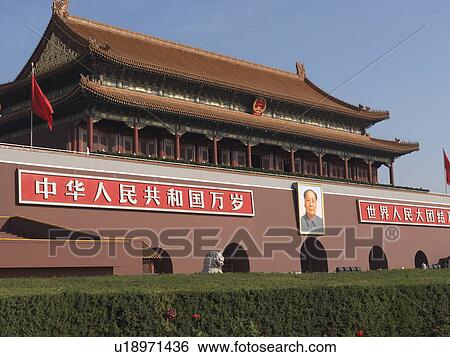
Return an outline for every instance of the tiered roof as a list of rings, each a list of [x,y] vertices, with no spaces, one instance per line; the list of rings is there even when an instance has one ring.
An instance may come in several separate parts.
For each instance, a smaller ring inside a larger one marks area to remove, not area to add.
[[[388,111],[369,111],[339,100],[324,92],[307,79],[295,74],[202,50],[148,36],[77,17],[70,16],[65,20],[69,27],[82,37],[91,41],[91,50],[102,57],[120,64],[125,64],[147,70],[151,70],[228,88],[245,90],[260,95],[329,110],[369,120],[378,121],[389,117]]]
[[[286,133],[334,143],[340,143],[373,149],[388,151],[399,155],[408,153],[417,150],[417,143],[376,139],[369,136],[306,124],[295,121],[282,120],[261,116],[255,116],[250,114],[192,102],[158,96],[130,90],[107,86],[82,78],[80,85],[85,92],[103,100],[126,106],[154,110],[204,119],[267,130],[274,132]]]
[[[42,40],[27,64],[14,82],[0,87],[0,93],[17,86],[26,85],[30,69],[30,62],[38,60],[51,33],[56,32],[70,48],[78,53],[79,57],[96,56],[119,65],[146,71],[160,73],[189,81],[241,91],[263,97],[280,100],[308,107],[332,112],[361,120],[369,126],[374,123],[389,118],[389,111],[374,111],[362,106],[355,106],[338,99],[320,89],[309,80],[302,71],[292,73],[171,42],[70,15],[64,6],[68,1],[56,1],[52,18]],[[79,87],[75,90],[126,106],[140,107],[193,116],[200,118],[297,135],[391,152],[396,155],[401,155],[418,150],[418,144],[405,142],[376,139],[369,136],[325,128],[298,122],[256,116],[232,110],[209,106],[177,99],[161,97],[145,93],[105,86],[82,78]]]

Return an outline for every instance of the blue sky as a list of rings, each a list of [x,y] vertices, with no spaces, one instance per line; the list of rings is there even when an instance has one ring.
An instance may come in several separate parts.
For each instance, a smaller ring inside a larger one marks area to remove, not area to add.
[[[295,61],[305,63],[308,78],[327,91],[334,90],[370,63],[423,26],[425,28],[332,94],[353,104],[364,104],[376,109],[389,109],[392,118],[369,129],[372,136],[402,139],[421,142],[421,151],[399,159],[396,164],[396,184],[428,188],[436,192],[444,192],[442,145],[450,152],[450,126],[447,113],[450,91],[450,2],[433,0],[421,1],[388,1],[350,0],[346,1],[256,0],[128,0],[71,0],[70,13],[137,31],[286,70],[295,71]],[[42,35],[51,16],[51,0],[23,0],[18,2],[2,1],[0,12],[0,82],[10,81],[18,74],[39,41],[38,37],[30,28]],[[381,172],[382,180],[386,180],[387,168]]]

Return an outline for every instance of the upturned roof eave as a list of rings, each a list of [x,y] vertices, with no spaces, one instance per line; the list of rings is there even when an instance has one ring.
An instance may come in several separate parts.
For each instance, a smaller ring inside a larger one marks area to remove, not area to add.
[[[50,100],[50,102],[55,111],[54,115],[57,115],[57,109],[67,104],[72,103],[81,97],[83,93],[81,85],[76,85],[72,90],[57,98]],[[4,124],[18,119],[23,118],[29,117],[31,110],[30,106],[29,108],[24,108],[14,112],[0,116],[0,127]]]
[[[108,53],[97,48],[91,47],[91,52],[95,55],[102,59],[121,66],[125,66],[132,69],[157,73],[171,76],[189,81],[193,81],[226,89],[243,92],[251,95],[264,97],[268,99],[280,100],[290,104],[303,106],[325,112],[334,113],[355,119],[365,121],[366,128],[384,120],[389,119],[390,115],[389,111],[370,112],[356,111],[352,114],[334,107],[322,106],[320,102],[310,102],[306,100],[301,101],[296,98],[282,95],[243,85],[241,86],[235,86],[231,84],[210,79],[210,78],[192,75],[188,75],[184,73],[177,72],[163,67],[152,66],[127,59]],[[333,101],[345,103],[338,99],[324,92]]]
[[[177,72],[168,68],[157,67],[146,64],[133,61],[102,50],[94,45],[92,39],[84,37],[83,35],[72,28],[67,18],[63,18],[54,13],[49,22],[42,38],[31,56],[17,77],[14,81],[0,85],[0,94],[26,85],[27,76],[30,71],[31,62],[36,62],[44,49],[47,41],[52,31],[56,31],[64,39],[70,38],[70,41],[76,41],[80,57],[87,53],[99,56],[101,58],[118,64],[127,66],[131,68],[156,72],[180,78],[184,80],[197,81],[205,84],[242,92],[257,96],[263,96],[268,98],[287,102],[291,104],[304,106],[324,112],[335,113],[344,116],[363,121],[367,128],[376,123],[389,118],[389,112],[377,112],[363,111],[352,105],[336,98],[322,90],[308,79],[305,79],[306,84],[339,105],[353,111],[353,113],[334,107],[324,106],[319,102],[313,102],[271,92],[243,85],[237,86],[210,78],[182,73]],[[42,74],[44,78],[51,75],[60,69]],[[80,48],[85,49],[80,52]]]
[[[59,67],[53,69],[49,71],[36,75],[36,80],[40,82],[44,81],[54,76],[65,72],[78,65],[83,65],[85,59],[89,57],[91,53],[88,49],[77,58]],[[0,96],[10,91],[20,90],[31,86],[31,78],[25,76],[25,78],[2,84],[0,84]]]
[[[236,85],[232,83],[228,83],[215,78],[211,78],[192,73],[177,72],[174,68],[166,67],[157,67],[153,64],[140,62],[129,58],[125,58],[119,54],[114,52],[114,47],[109,50],[101,50],[97,43],[97,46],[91,46],[94,52],[105,59],[143,70],[158,71],[162,73],[179,77],[189,80],[195,80],[212,85],[217,85],[232,90],[247,91],[255,95],[264,95],[270,98],[288,101],[294,104],[317,107],[319,109],[330,111],[374,123],[387,119],[389,116],[389,111],[373,111],[365,110],[363,106],[356,106],[337,98],[326,92],[313,83],[306,76],[303,82],[313,90],[337,105],[347,110],[340,110],[336,107],[323,106],[316,102],[310,102],[306,100],[300,100],[296,97],[284,96],[277,93],[263,90],[259,88],[247,86],[243,83]],[[89,26],[100,27],[108,29],[111,33],[119,31],[130,37],[131,42],[136,36],[157,42],[162,46],[176,46],[181,49],[199,54],[204,56],[206,60],[212,56],[230,62],[237,63],[243,67],[258,67],[263,72],[277,73],[281,77],[289,77],[301,81],[300,77],[293,73],[231,57],[195,48],[170,41],[158,39],[148,35],[134,32],[88,19],[83,18],[70,15],[64,21],[67,27],[73,28],[71,29],[81,37],[86,36],[76,27],[75,23],[80,23],[89,24]],[[94,41],[90,38],[84,37],[92,45]]]
[[[187,110],[165,107],[161,105],[150,105],[143,102],[139,103],[128,100],[119,99],[101,92],[95,89],[88,80],[85,79],[81,81],[81,85],[84,92],[99,99],[107,101],[111,103],[137,108],[155,110],[177,114],[185,115],[232,125],[237,125],[247,127],[253,127],[256,129],[261,129],[273,132],[274,128],[247,124],[246,125],[239,123],[225,120],[225,119],[206,114],[202,115],[198,113],[194,114]],[[338,142],[342,144],[389,153],[391,155],[396,157],[411,153],[420,149],[417,143],[390,142],[390,141],[381,139],[382,143],[378,143],[373,139],[365,145],[363,144],[357,144],[351,141],[340,141],[323,136],[323,137],[301,133],[295,133],[287,130],[285,133],[301,137],[313,139],[329,143],[334,143]],[[392,145],[398,146],[394,149]]]
[[[26,79],[31,71],[31,62],[37,62],[43,51],[52,32],[56,33],[64,39],[71,39],[68,41],[76,45],[71,47],[81,56],[89,46],[89,40],[87,40],[82,36],[81,36],[70,27],[65,20],[61,18],[55,13],[53,13],[45,30],[32,54],[22,69],[17,76],[14,81],[2,84],[0,84],[0,89],[5,86],[12,85],[22,80]]]

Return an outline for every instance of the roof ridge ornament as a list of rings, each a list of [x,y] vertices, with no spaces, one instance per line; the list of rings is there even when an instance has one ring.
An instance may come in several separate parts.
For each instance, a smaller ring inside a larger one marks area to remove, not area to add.
[[[296,62],[296,66],[297,76],[299,76],[302,81],[305,81],[306,77],[306,72],[304,64],[300,62]]]
[[[61,17],[66,18],[68,17],[69,13],[68,9],[69,7],[69,0],[53,0],[52,9],[53,14],[55,14]]]
[[[358,107],[360,111],[367,111],[369,112],[373,110],[369,107],[361,104],[359,104]]]
[[[103,43],[99,43],[96,39],[89,36],[89,44],[91,48],[102,50],[102,51],[107,52],[111,49],[111,45],[106,41]]]

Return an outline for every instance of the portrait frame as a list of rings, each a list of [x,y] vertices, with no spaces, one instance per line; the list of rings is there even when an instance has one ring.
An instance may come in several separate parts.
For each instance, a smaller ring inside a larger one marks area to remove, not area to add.
[[[302,235],[315,235],[320,236],[325,234],[326,223],[325,222],[325,212],[324,197],[323,188],[321,185],[307,184],[299,182],[296,183],[297,199],[298,206],[297,209],[297,213],[299,225],[299,233]],[[311,229],[305,226],[307,224],[305,223],[306,215],[305,200],[304,196],[305,192],[310,190],[317,194],[317,199],[316,216],[322,224],[317,227],[319,228]]]

